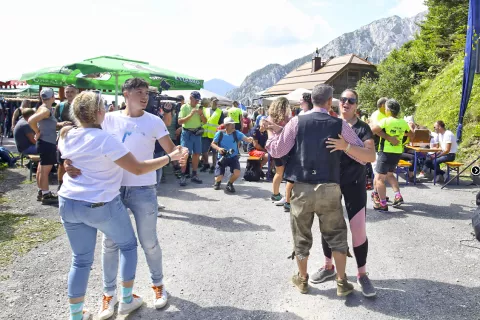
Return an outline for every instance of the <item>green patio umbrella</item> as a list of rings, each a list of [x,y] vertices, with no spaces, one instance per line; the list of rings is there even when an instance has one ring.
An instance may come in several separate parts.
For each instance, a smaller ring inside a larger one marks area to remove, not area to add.
[[[117,56],[103,56],[95,58],[87,59],[83,61],[61,67],[55,67],[42,69],[35,72],[22,75],[21,80],[25,80],[30,84],[35,84],[45,86],[64,86],[70,84],[75,84],[78,88],[108,90],[115,91],[115,100],[117,105],[118,86],[129,78],[134,77],[139,77],[144,79],[152,86],[158,87],[162,84],[172,90],[197,90],[203,88],[203,80],[198,79],[150,65],[149,63],[125,58]]]
[[[161,84],[164,89],[177,90],[197,90],[203,88],[203,80],[198,79],[182,74],[177,73],[151,65],[147,62],[128,59],[118,56],[101,56],[65,66],[67,68],[71,70],[78,70],[91,80],[95,79],[112,77],[112,81],[108,82],[113,86],[107,90],[115,90],[117,103],[118,84],[123,82],[132,77],[139,77],[148,81],[151,86],[159,87]]]

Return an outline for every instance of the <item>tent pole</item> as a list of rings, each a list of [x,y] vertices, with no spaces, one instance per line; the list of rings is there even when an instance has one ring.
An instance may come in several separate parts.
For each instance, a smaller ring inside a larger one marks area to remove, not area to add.
[[[115,107],[118,108],[118,73],[116,73],[115,76]]]

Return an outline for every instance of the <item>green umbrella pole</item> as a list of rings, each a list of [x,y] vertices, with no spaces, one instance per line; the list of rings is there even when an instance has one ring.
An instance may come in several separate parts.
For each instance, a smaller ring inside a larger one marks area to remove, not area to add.
[[[115,107],[118,107],[118,74],[119,73],[115,74]]]

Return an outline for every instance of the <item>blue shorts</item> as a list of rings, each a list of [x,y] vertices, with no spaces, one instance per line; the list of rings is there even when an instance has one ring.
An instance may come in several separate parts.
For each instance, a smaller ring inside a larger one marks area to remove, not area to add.
[[[235,157],[227,158],[224,166],[223,167],[219,165],[218,160],[215,169],[215,177],[219,176],[223,176],[225,173],[226,167],[230,167],[230,171],[233,175],[234,170],[240,170],[240,164],[238,156],[233,156]]]
[[[201,136],[197,136],[193,133],[185,129],[182,130],[181,139],[181,146],[188,148],[190,154],[201,154],[202,152],[202,138]]]
[[[211,148],[211,144],[213,140],[207,137],[202,137],[202,153],[206,153],[209,152],[210,148]]]

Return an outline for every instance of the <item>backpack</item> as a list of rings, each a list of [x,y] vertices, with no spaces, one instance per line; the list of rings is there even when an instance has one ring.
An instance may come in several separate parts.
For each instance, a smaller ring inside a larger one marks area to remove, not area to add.
[[[62,119],[62,114],[65,106],[65,102],[61,102],[59,106],[59,117],[60,121],[64,121]]]
[[[245,173],[244,174],[244,179],[245,181],[256,182],[260,181],[261,178],[265,175],[262,170],[260,166],[260,161],[251,161],[247,160],[247,164]]]
[[[14,167],[18,158],[14,157],[14,155],[4,147],[0,147],[0,158],[2,161],[7,163],[9,167]]]

